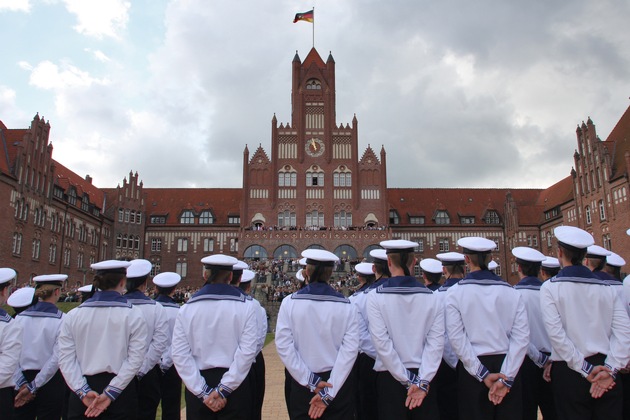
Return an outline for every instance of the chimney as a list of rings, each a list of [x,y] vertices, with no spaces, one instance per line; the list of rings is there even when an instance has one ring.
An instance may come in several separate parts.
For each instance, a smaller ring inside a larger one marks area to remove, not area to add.
[[[92,177],[90,175],[86,175],[85,178],[86,181],[90,184],[92,184]]]

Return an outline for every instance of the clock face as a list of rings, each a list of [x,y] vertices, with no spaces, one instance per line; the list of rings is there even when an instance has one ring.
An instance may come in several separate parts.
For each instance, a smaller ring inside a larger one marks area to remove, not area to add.
[[[306,141],[305,150],[308,155],[313,157],[317,157],[322,155],[324,151],[324,145],[323,141],[317,138],[311,138]]]

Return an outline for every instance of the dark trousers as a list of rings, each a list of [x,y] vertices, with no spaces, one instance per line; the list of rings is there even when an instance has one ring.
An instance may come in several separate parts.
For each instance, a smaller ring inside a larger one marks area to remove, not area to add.
[[[162,416],[162,420],[180,420],[181,416],[181,398],[182,382],[174,366],[171,366],[160,378],[161,398]]]
[[[618,379],[619,377],[622,384],[623,388],[623,420],[630,420],[630,373],[623,374],[619,374]]]
[[[231,393],[224,408],[216,413],[211,410],[198,398],[187,390],[185,391],[186,411],[186,420],[223,420],[227,419],[234,420],[250,420],[253,407],[251,386],[250,381],[246,378],[240,386]],[[229,369],[223,368],[215,368],[211,369],[200,371],[209,387],[214,388],[219,384],[223,374]]]
[[[37,390],[35,399],[23,406],[15,409],[14,414],[14,419],[19,420],[33,420],[37,418],[39,420],[59,420],[62,416],[67,386],[60,372],[58,370],[49,381]],[[28,383],[34,380],[39,371],[35,370],[22,371]]]
[[[354,418],[354,411],[355,405],[354,400],[356,383],[354,375],[350,374],[345,382],[339,390],[331,404],[325,410],[321,418],[329,420],[346,420]],[[311,400],[315,394],[308,389],[297,382],[289,375],[290,379],[289,404],[289,416],[291,420],[302,420],[311,419],[308,415]],[[330,372],[316,373],[326,382],[330,376]]]
[[[2,417],[6,416],[7,419],[11,419],[13,414],[14,406],[14,387],[6,387],[4,388],[0,388],[0,413],[2,413]]]
[[[284,371],[285,375],[284,392],[286,408],[288,413],[290,409],[290,395],[292,382],[292,378],[287,369],[285,367]]]
[[[591,384],[579,373],[569,368],[565,362],[553,362],[551,371],[554,400],[559,420],[566,420],[605,420],[622,420],[623,384],[618,380],[613,389],[605,393],[602,397],[595,399],[590,396],[590,390]],[[604,364],[606,355],[599,354],[585,358],[588,362],[596,366]]]
[[[256,357],[255,361],[252,365],[250,372],[251,376],[250,380],[254,391],[254,406],[252,414],[252,420],[261,420],[262,416],[262,408],[264,400],[265,390],[265,361],[261,350]]]
[[[407,395],[407,389],[387,371],[382,372],[377,372],[378,418],[381,420],[400,419],[415,420],[440,420],[437,404],[437,394],[429,391],[422,403],[421,406],[410,410],[405,406]],[[417,369],[408,369],[414,373],[417,374]]]
[[[522,388],[520,378],[518,374],[510,391],[499,405],[495,405],[489,400],[488,396],[489,390],[484,383],[468,373],[460,361],[457,366],[458,384],[458,394],[459,416],[461,419],[480,420],[522,420]],[[482,364],[492,373],[499,373],[505,356],[506,355],[489,355],[478,357]]]
[[[161,396],[160,378],[161,374],[160,367],[157,365],[150,369],[138,382],[138,420],[155,420],[156,416],[157,408],[160,402]]]
[[[543,368],[538,367],[530,358],[526,356],[519,372],[521,377],[523,393],[522,397],[523,401],[523,420],[537,420],[539,406],[544,420],[555,420],[557,417],[553,397],[553,393],[551,384],[543,379]]]
[[[354,370],[356,371],[357,383],[356,409],[355,407],[357,420],[374,420],[378,419],[378,411],[376,381],[377,373],[373,369],[375,362],[371,357],[364,353],[360,353],[355,361]]]
[[[437,402],[440,415],[440,420],[458,420],[457,387],[457,373],[456,369],[452,368],[443,360],[442,360],[437,372],[430,385],[430,392],[433,392],[437,394]]]
[[[110,405],[98,418],[105,420],[133,420],[137,419],[138,406],[137,387],[135,378],[123,391],[119,397],[114,401]],[[72,420],[77,419],[88,419],[84,415],[87,408],[73,391],[70,395],[68,403],[68,419]],[[86,376],[87,383],[93,391],[101,394],[108,385],[115,375],[110,373],[102,373],[90,376]]]

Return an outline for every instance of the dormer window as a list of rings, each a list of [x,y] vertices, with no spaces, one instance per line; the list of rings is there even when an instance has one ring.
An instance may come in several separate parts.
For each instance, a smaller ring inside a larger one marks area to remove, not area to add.
[[[498,224],[500,223],[500,219],[498,213],[494,210],[488,210],[486,213],[484,220],[486,224]]]
[[[309,90],[321,90],[321,83],[319,80],[315,79],[311,79],[306,82],[306,89]]]
[[[194,216],[193,212],[189,210],[185,210],[180,217],[180,223],[183,224],[194,224]]]
[[[443,210],[437,210],[435,214],[434,220],[436,224],[443,225],[450,224],[450,218],[447,212]]]
[[[210,210],[206,210],[202,211],[199,217],[199,224],[213,224],[214,222],[214,217]]]

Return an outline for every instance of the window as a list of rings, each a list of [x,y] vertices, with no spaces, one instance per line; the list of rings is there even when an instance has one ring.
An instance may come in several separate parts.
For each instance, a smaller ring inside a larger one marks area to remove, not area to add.
[[[214,239],[212,238],[205,238],[203,242],[203,247],[204,253],[214,252]]]
[[[121,248],[122,246],[122,234],[118,234],[116,238],[116,246],[117,248]]]
[[[139,250],[140,246],[140,243],[139,236],[135,236],[134,241],[134,249]]]
[[[76,198],[77,198],[75,189],[74,188],[70,188],[68,195],[68,202],[72,205],[76,205]],[[69,262],[68,265],[69,267]]]
[[[585,211],[586,223],[590,225],[592,223],[591,214],[590,206],[586,206]]]
[[[501,276],[501,266],[497,264],[497,266],[494,271],[497,276]]]
[[[56,261],[57,245],[55,244],[50,244],[49,249],[49,263],[54,264]]]
[[[161,252],[162,240],[161,238],[152,238],[151,241],[151,252]]]
[[[212,214],[209,210],[205,210],[203,211],[202,211],[199,217],[199,224],[213,224],[214,222],[214,218]]]
[[[240,216],[236,215],[237,216],[228,216],[228,223],[231,224],[240,224]]]
[[[306,180],[307,186],[324,186],[324,173],[322,172],[307,172],[306,175]]]
[[[16,255],[20,255],[21,254],[22,240],[22,234],[20,233],[14,233],[13,238],[12,249],[12,253]]]
[[[348,227],[352,226],[352,213],[348,212],[342,210],[342,211],[339,212],[334,214],[334,226],[337,227]]]
[[[187,252],[188,244],[188,239],[186,238],[179,238],[177,242],[177,252]]]
[[[183,278],[185,278],[187,274],[187,263],[185,262],[179,262],[177,263],[176,264],[176,273],[180,275]]]
[[[80,269],[84,267],[84,254],[81,252],[79,252],[77,256],[77,267]]]
[[[463,224],[474,224],[475,222],[475,218],[472,216],[461,216],[460,219],[460,223]]]
[[[499,245],[499,240],[497,239],[491,239],[495,242],[496,248],[492,251],[497,252],[498,252],[500,248]]]
[[[295,172],[286,172],[282,171],[278,173],[278,186],[281,187],[295,187],[297,183],[297,173]]]
[[[611,250],[612,248],[612,243],[611,239],[610,234],[606,234],[602,236],[603,241],[603,245],[607,250]]]
[[[152,263],[152,265],[151,276],[155,276],[161,272],[161,264],[160,260],[157,260]]]
[[[552,237],[551,230],[547,235],[547,247],[551,247],[552,245]]]
[[[122,243],[121,247],[123,248],[127,248],[128,246],[128,236],[125,234],[122,239]]]
[[[185,210],[180,217],[180,223],[183,224],[193,224],[195,223],[194,216],[193,212],[189,210]]]
[[[548,220],[557,216],[558,216],[559,212],[559,210],[557,207],[545,212],[545,219]]]
[[[153,224],[166,224],[166,216],[151,216],[150,221]]]
[[[395,225],[399,224],[400,220],[397,210],[393,209],[389,211],[389,224],[391,225]]]
[[[306,84],[306,89],[309,90],[321,90],[321,83],[319,80],[315,79],[309,79]]]
[[[63,263],[65,267],[70,267],[71,261],[71,249],[67,248],[64,250],[64,254]]]
[[[418,253],[422,253],[424,250],[424,240],[421,238],[412,238],[412,241],[418,243],[418,246],[414,247],[414,252]]]
[[[85,193],[84,196],[82,198],[81,207],[83,211],[89,211],[89,198]]]
[[[278,213],[278,226],[281,227],[295,227],[296,225],[296,213],[294,212],[290,212],[289,210],[285,210],[285,211]]]
[[[136,223],[136,213],[133,209],[130,214],[130,223]]]
[[[125,212],[125,219],[124,221],[128,223],[130,220],[130,210],[126,209]]]
[[[485,219],[484,220],[486,224],[498,224],[500,223],[500,219],[498,214],[497,211],[493,210],[488,210],[486,213]]]
[[[139,210],[136,214],[136,222],[137,224],[141,224],[142,222],[142,214]]]
[[[533,242],[532,240],[532,236],[530,235],[527,236],[527,241],[528,247],[531,247]]]
[[[230,244],[229,246],[230,252],[238,252],[238,238],[230,238]]]
[[[443,210],[438,210],[435,215],[435,223],[441,225],[450,224],[450,218],[447,212]]]
[[[409,220],[410,224],[412,224],[421,225],[425,223],[425,217],[423,216],[409,216]]]
[[[533,238],[533,246],[536,247],[538,246],[538,239],[537,235],[534,235]]]
[[[605,207],[604,202],[603,200],[599,200],[598,206],[599,206],[600,217],[600,221],[604,221],[606,218]]]
[[[314,226],[318,226],[320,227],[325,226],[324,223],[324,213],[316,211],[308,212],[306,215],[306,225],[307,227]]]
[[[40,249],[41,241],[38,239],[34,239],[32,245],[33,249],[32,250],[32,259],[37,260],[40,258]]]
[[[351,187],[352,185],[352,179],[351,172],[335,172],[333,175],[333,183],[334,187]]]
[[[445,238],[441,239],[439,239],[439,251],[442,252],[448,252],[450,248],[450,243],[449,239]]]

